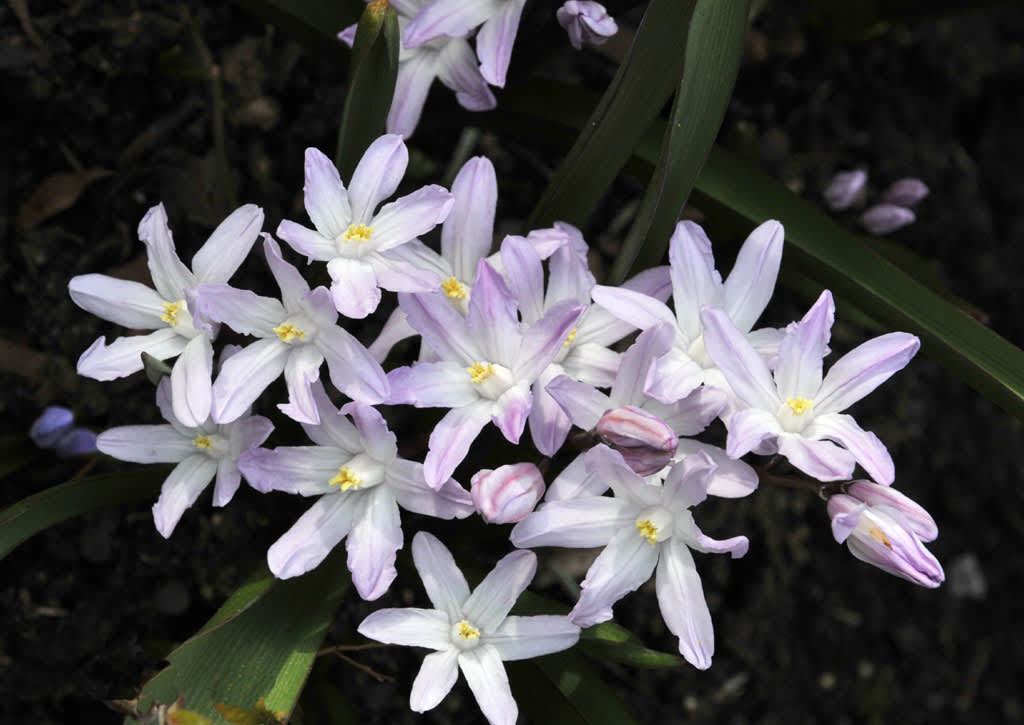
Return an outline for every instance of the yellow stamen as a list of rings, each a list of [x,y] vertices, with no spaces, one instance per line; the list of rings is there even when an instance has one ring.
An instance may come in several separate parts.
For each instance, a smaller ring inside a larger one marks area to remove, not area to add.
[[[800,416],[813,409],[813,404],[811,400],[801,397],[787,399],[786,404],[790,408],[794,415]]]
[[[348,467],[340,467],[336,476],[329,480],[329,485],[340,485],[342,491],[347,491],[351,489],[358,489],[364,480],[358,476]]]
[[[204,435],[200,435],[192,440],[193,445],[202,450],[207,450],[211,448],[212,444],[209,437]]]
[[[874,526],[869,530],[868,534],[871,538],[886,546],[891,550],[894,549],[890,541],[882,530],[878,526]]]
[[[474,362],[473,365],[466,368],[471,377],[472,383],[480,383],[486,380],[495,373],[493,364],[481,362]]]
[[[177,318],[178,314],[186,307],[184,301],[174,302],[163,302],[162,305],[164,313],[160,315],[160,319],[175,327],[180,322]]]
[[[647,539],[652,546],[656,543],[659,529],[651,520],[647,519],[645,520],[636,522],[635,525],[641,536]]]
[[[480,631],[463,618],[458,624],[458,635],[464,639],[478,639],[480,635]]]
[[[578,328],[572,328],[563,344],[563,347],[569,347],[573,342],[576,336]]]
[[[350,224],[346,232],[343,234],[343,238],[348,241],[361,242],[369,241],[373,232],[373,228],[364,224]]]
[[[467,292],[466,287],[453,276],[441,282],[441,289],[448,298],[460,300],[467,298]]]
[[[282,324],[272,329],[279,337],[283,342],[290,342],[295,339],[303,340],[307,334],[304,331],[290,324]]]

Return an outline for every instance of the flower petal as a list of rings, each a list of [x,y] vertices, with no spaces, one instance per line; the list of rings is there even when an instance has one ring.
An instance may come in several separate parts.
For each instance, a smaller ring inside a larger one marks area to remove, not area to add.
[[[301,516],[293,526],[270,547],[267,556],[269,567],[277,578],[286,579],[301,575],[317,567],[336,545],[348,534],[363,511],[363,497],[340,493],[322,496]]]
[[[721,305],[725,296],[720,276],[715,269],[710,240],[702,228],[692,221],[679,221],[671,238],[669,253],[673,293],[673,300],[679,327],[691,342],[701,335],[700,309],[705,305]]]
[[[192,267],[199,282],[226,283],[242,264],[248,255],[262,228],[264,217],[263,209],[254,204],[246,204],[235,210],[218,225],[206,242],[193,256]]]
[[[609,398],[593,387],[573,380],[567,376],[563,375],[557,377],[544,388],[569,416],[574,424],[585,431],[589,431],[594,427],[605,412],[612,407]]]
[[[159,317],[164,313],[163,305],[165,301],[155,290],[141,283],[116,278],[100,274],[89,274],[72,277],[68,285],[69,295],[78,306],[102,319],[108,320],[130,329],[159,329],[168,324]]]
[[[472,111],[484,111],[496,107],[496,100],[480,70],[475,54],[466,39],[453,39],[447,41],[441,50],[438,58],[437,75],[444,85],[455,92],[457,101],[462,107]]]
[[[507,674],[503,666],[498,651],[486,643],[470,650],[464,650],[458,654],[459,665],[476,700],[483,714],[492,725],[514,725],[518,717],[518,707],[512,695]]]
[[[425,269],[404,259],[396,257],[392,253],[400,250],[413,243],[409,242],[384,254],[372,253],[365,258],[372,266],[379,286],[384,289],[396,292],[432,292],[439,288],[441,283],[441,277],[432,269]]]
[[[561,406],[547,391],[545,386],[558,371],[558,367],[550,366],[540,377],[532,390],[533,399],[529,414],[530,435],[538,451],[546,456],[553,456],[563,445],[572,426],[572,422]]]
[[[507,661],[527,659],[564,650],[574,646],[579,638],[580,632],[579,627],[569,622],[566,616],[551,615],[527,616],[508,616],[494,632],[487,634],[487,643],[496,648],[502,660]]]
[[[299,311],[301,307],[301,301],[307,298],[310,292],[309,284],[295,266],[284,260],[280,247],[270,235],[265,234],[263,248],[266,261],[275,280],[281,292],[281,300],[286,310],[293,314]]]
[[[222,507],[229,503],[240,486],[241,480],[241,474],[234,459],[224,458],[217,462],[216,480],[213,495],[213,506]]]
[[[663,548],[656,577],[656,591],[661,613],[667,627],[679,640],[679,650],[686,660],[702,671],[710,667],[714,649],[714,633],[710,612],[704,597],[701,581],[690,552],[686,545],[674,537],[668,541]]]
[[[378,486],[363,494],[363,513],[356,521],[347,538],[348,566],[352,574],[353,583],[360,596],[367,601],[375,600],[385,593],[397,575],[395,567],[396,552],[403,544],[399,509],[387,486]]]
[[[213,359],[213,350],[211,342],[206,336],[198,335],[190,340],[174,364],[170,374],[173,412],[176,419],[187,427],[199,427],[209,419],[212,399],[211,382]]]
[[[365,637],[384,643],[405,646],[424,647],[436,650],[444,650],[450,646],[450,625],[447,614],[435,609],[409,608],[389,608],[375,611],[365,618],[359,625],[357,631]]]
[[[169,538],[185,510],[191,506],[209,483],[217,471],[217,462],[203,453],[196,453],[181,461],[171,472],[163,483],[160,496],[152,508],[155,525],[159,533],[165,538]]]
[[[177,333],[174,328],[163,328],[146,335],[118,338],[108,346],[104,337],[98,338],[80,357],[77,363],[77,372],[81,375],[97,380],[106,381],[127,376],[143,369],[141,354],[145,352],[161,361],[178,355],[189,341]]]
[[[164,207],[162,203],[149,209],[139,224],[138,231],[139,238],[147,248],[147,262],[156,289],[165,300],[170,301],[184,300],[185,290],[197,284],[197,279],[182,263],[175,250]]]
[[[412,550],[414,565],[421,579],[429,599],[434,607],[446,613],[452,623],[462,618],[463,604],[471,594],[464,576],[457,566],[449,550],[434,536],[426,532],[420,531],[413,537]]]
[[[573,499],[584,496],[602,496],[609,488],[608,483],[589,473],[585,461],[585,453],[580,453],[562,471],[548,487],[545,500],[549,502]]]
[[[508,236],[502,242],[500,252],[502,264],[509,287],[527,324],[533,324],[542,317],[544,310],[544,273],[540,257],[532,245],[523,238]]]
[[[585,494],[578,497],[552,501],[543,505],[513,527],[510,539],[515,546],[522,548],[533,548],[541,546],[556,546],[568,548],[593,548],[607,545],[619,530],[630,526],[637,513],[637,507],[622,499]]]
[[[413,50],[403,55],[399,64],[392,103],[387,117],[386,128],[388,133],[400,135],[407,138],[412,135],[420,119],[426,99],[433,81],[437,77],[439,54],[432,49],[425,49],[419,52]]]
[[[370,353],[377,362],[383,363],[394,346],[400,342],[416,335],[416,331],[408,323],[406,313],[400,308],[396,308],[385,323],[377,337],[367,348]]]
[[[510,367],[518,351],[522,337],[516,313],[516,305],[511,292],[500,274],[486,260],[481,260],[478,265],[467,314],[468,333],[480,343],[486,362],[497,362]]]
[[[354,170],[348,189],[351,212],[350,224],[369,223],[374,211],[379,204],[394,193],[403,177],[408,163],[408,151],[401,137],[394,134],[386,134],[376,139],[367,149]]]
[[[303,345],[294,347],[287,359],[284,368],[284,376],[289,398],[288,403],[278,404],[278,408],[289,417],[301,423],[314,424],[319,423],[319,413],[310,387],[319,379],[320,370],[325,358],[314,345]]]
[[[351,454],[339,448],[319,446],[301,446],[270,449],[257,448],[244,453],[237,459],[240,470],[253,487],[260,492],[279,491],[307,496],[327,494],[339,490],[328,483],[337,475],[341,466],[351,459]]]
[[[189,438],[185,437],[170,424],[139,425],[116,427],[103,432],[97,437],[96,446],[99,451],[120,460],[138,463],[177,463],[194,454],[198,451]]]
[[[475,510],[470,493],[464,489],[453,479],[449,479],[436,491],[426,484],[423,464],[398,458],[389,467],[386,476],[386,482],[397,502],[404,509],[420,514],[444,519],[465,518],[471,515]]]
[[[336,257],[328,262],[327,268],[332,280],[330,289],[332,302],[340,314],[352,319],[364,319],[376,309],[382,299],[375,272],[369,262],[359,259],[343,257]]]
[[[454,197],[454,203],[442,229],[441,238],[441,255],[450,263],[454,276],[459,280],[470,281],[475,278],[479,261],[490,252],[494,230],[494,221],[497,199],[497,181],[493,165],[486,157],[477,156],[465,163],[453,181],[451,191]],[[463,40],[462,44],[472,57],[467,44]]]
[[[644,478],[635,473],[619,453],[603,443],[590,449],[585,455],[585,463],[589,472],[609,485],[615,493],[616,498],[625,499],[640,507],[655,506],[661,503],[661,488],[647,484]]]
[[[750,331],[772,297],[781,261],[784,239],[784,229],[778,221],[768,219],[752,231],[739,251],[734,267],[724,284],[724,308],[739,330],[746,332]]]
[[[288,220],[283,220],[279,225],[275,233],[297,252],[306,256],[308,261],[328,261],[338,255],[337,245],[333,238],[329,239],[318,232]]]
[[[463,612],[466,618],[476,626],[486,632],[494,629],[503,621],[518,598],[524,592],[536,573],[537,557],[532,551],[520,550],[505,555],[475,588],[463,605]]]
[[[389,430],[386,422],[380,412],[371,406],[357,402],[350,402],[342,407],[341,412],[351,417],[362,439],[366,452],[377,461],[383,464],[390,464],[397,456],[396,435]]]
[[[708,495],[724,498],[738,498],[747,496],[755,490],[759,483],[759,478],[755,470],[745,462],[730,458],[726,452],[720,448],[691,439],[680,438],[677,454],[692,455],[702,451],[712,459],[716,466],[708,486]]]
[[[661,547],[651,543],[632,525],[619,530],[590,567],[582,584],[580,598],[569,614],[570,621],[582,628],[612,619],[612,606],[628,593],[633,591],[649,580],[657,564]]]
[[[495,401],[492,409],[491,420],[509,442],[517,444],[525,427],[532,405],[532,395],[528,386],[524,385],[517,385],[508,389]]]
[[[677,349],[673,348],[666,354],[653,361],[644,381],[643,393],[666,405],[670,405],[679,401],[694,392],[703,381],[704,373],[702,367]]]
[[[815,401],[815,413],[819,415],[831,412],[841,412],[871,392],[896,372],[906,366],[919,349],[920,341],[916,336],[902,332],[893,332],[867,341],[840,358],[827,372]]]
[[[319,425],[303,424],[302,427],[309,438],[318,445],[328,447],[338,447],[353,455],[363,450],[363,441],[353,423],[344,415],[337,408],[327,395],[322,382],[318,380],[311,388],[319,419]]]
[[[424,462],[427,483],[433,488],[437,489],[448,479],[467,454],[470,446],[491,417],[492,401],[482,400],[466,406],[451,409],[439,422],[430,436],[428,452]]]
[[[241,417],[269,384],[279,377],[283,371],[292,347],[276,338],[257,340],[224,362],[212,388],[212,418],[219,423],[226,423]]]
[[[781,400],[802,397],[813,399],[822,383],[822,361],[827,352],[831,329],[834,319],[835,308],[831,293],[825,289],[814,304],[792,330],[786,334],[780,345],[774,376]]]
[[[425,5],[407,26],[403,34],[402,40],[404,48],[414,48],[429,41],[443,36],[454,37],[463,37],[487,20],[498,8],[501,0],[436,0]]]
[[[616,317],[629,323],[635,328],[645,330],[660,323],[668,324],[674,330],[678,325],[674,314],[663,302],[638,291],[601,285],[596,285],[591,292],[593,301]]]
[[[675,334],[675,324],[659,323],[644,330],[630,347],[623,353],[613,386],[609,396],[611,403],[610,407],[620,407],[624,405],[642,405],[646,397],[643,388],[654,360],[663,355],[670,354]]]
[[[751,451],[763,451],[762,444],[774,445],[774,440],[784,432],[775,416],[768,412],[757,408],[750,408],[735,413],[729,418],[727,448],[728,455],[733,458],[739,458]]]
[[[493,86],[504,87],[513,47],[517,33],[522,11],[526,0],[505,0],[500,4],[500,9],[483,24],[476,37],[476,49],[480,64],[480,71],[485,80]]]
[[[862,429],[851,416],[837,413],[829,413],[824,415],[818,415],[803,432],[804,437],[815,439],[827,439],[841,445],[853,454],[857,461],[873,480],[882,485],[888,486],[895,480],[894,463],[886,447],[875,434]]]
[[[578,333],[566,357],[561,361],[561,365],[569,377],[596,387],[611,387],[614,383],[615,378],[621,362],[621,355],[614,351],[593,343],[580,343]],[[591,307],[588,312],[595,308]]]
[[[434,363],[418,363],[410,367],[402,367],[391,371],[388,376],[391,394],[388,402],[392,404],[411,404],[417,407],[445,407],[456,408],[471,404],[481,399],[462,363],[443,361]]]
[[[844,480],[851,478],[856,461],[852,453],[828,441],[820,440],[811,440],[795,434],[781,434],[778,439],[779,453],[787,458],[792,465],[811,476],[821,481]]]
[[[189,291],[187,299],[190,310],[208,319],[226,324],[233,330],[242,334],[263,337],[274,337],[273,328],[282,322],[287,316],[285,309],[278,300],[258,295],[248,290],[235,289],[226,284],[201,284]]]
[[[770,373],[764,361],[730,319],[724,309],[706,306],[701,313],[705,346],[714,363],[722,372],[736,396],[749,406],[773,412],[777,411],[782,402]]]
[[[604,346],[611,345],[624,337],[634,330],[635,326],[618,318],[602,307],[596,305],[591,307],[580,325],[576,339],[577,344],[593,343]],[[672,291],[669,267],[661,266],[642,271],[622,284],[622,288],[634,291],[663,302],[668,298]]]
[[[353,218],[352,211],[349,204],[349,196],[340,177],[338,170],[333,161],[317,149],[312,147],[306,149],[304,159],[304,205],[311,220],[319,233],[328,239],[335,239],[346,231]]]
[[[576,326],[586,307],[572,300],[566,300],[556,304],[547,311],[543,317],[523,334],[513,370],[521,382],[532,383],[553,360],[563,348],[572,328]]]
[[[372,220],[373,230],[371,242],[379,253],[406,243],[428,232],[447,218],[454,200],[450,192],[438,185],[428,185],[383,206],[378,214]]]
[[[450,692],[458,677],[458,669],[459,649],[451,648],[429,654],[425,657],[413,684],[410,696],[410,707],[413,711],[422,713],[432,709]]]
[[[334,386],[354,400],[370,405],[377,404],[387,399],[390,391],[386,376],[380,365],[359,341],[341,327],[333,326],[319,329],[314,343],[327,362],[329,377]]]
[[[691,436],[700,433],[725,409],[727,396],[722,390],[706,385],[693,390],[690,394],[670,406],[665,406],[652,401],[643,406],[643,409],[661,418],[680,436]]]
[[[423,341],[444,360],[454,361],[468,365],[485,358],[483,353],[476,341],[470,335],[465,318],[450,305],[443,296],[422,294],[399,294],[400,307],[406,312],[408,323],[423,337]]]

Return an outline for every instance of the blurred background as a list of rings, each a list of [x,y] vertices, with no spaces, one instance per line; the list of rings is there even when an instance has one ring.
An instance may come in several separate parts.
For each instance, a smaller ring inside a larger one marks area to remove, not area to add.
[[[181,256],[188,259],[227,212],[245,201],[262,205],[271,231],[282,218],[305,220],[301,202],[303,148],[333,149],[346,78],[348,50],[320,40],[312,44],[232,4],[112,0],[0,4],[0,72],[6,101],[0,128],[0,436],[0,506],[85,473],[121,469],[114,461],[62,460],[15,443],[47,404],[72,407],[78,424],[99,431],[114,425],[156,422],[151,385],[142,375],[105,384],[75,376],[76,357],[98,336],[122,333],[74,306],[66,292],[69,277],[94,271],[146,282],[149,276],[135,228],[148,207],[164,202]],[[1014,589],[1024,575],[1024,504],[1017,476],[1023,441],[1021,424],[927,358],[927,350],[853,412],[889,446],[897,465],[897,486],[928,508],[940,526],[932,549],[946,568],[947,582],[936,592],[921,589],[859,563],[832,540],[822,502],[803,492],[765,487],[750,499],[703,505],[696,518],[710,535],[748,534],[752,550],[743,560],[697,559],[718,635],[713,668],[652,671],[593,663],[639,721],[711,723],[979,723],[1024,721],[1022,604]],[[822,1],[755,3],[744,60],[719,142],[763,167],[796,194],[823,205],[821,191],[837,170],[866,169],[869,199],[903,176],[921,178],[932,192],[917,208],[918,222],[888,237],[897,253],[913,252],[917,273],[964,301],[963,308],[1017,345],[1024,345],[1024,94],[1024,11],[1017,3],[891,3],[861,3],[854,10]],[[208,493],[185,516],[169,542],[154,531],[149,501],[90,514],[41,533],[6,557],[0,587],[0,721],[37,723],[120,722],[103,701],[132,697],[174,645],[190,636],[261,562],[266,550],[306,505],[281,495],[270,501],[245,487],[228,509],[211,509]],[[460,111],[445,92],[436,91],[412,143],[408,185],[451,181],[452,151],[461,139],[494,161],[499,177],[499,234],[518,230],[562,152],[489,130],[489,118]],[[304,721],[416,722],[405,704],[422,652],[381,649],[356,659],[393,680],[382,682],[342,660],[319,661],[302,704]],[[639,13],[618,2],[623,38],[598,52],[575,53],[552,29],[551,8],[528,3],[512,75],[539,71],[601,90]],[[645,180],[626,174],[587,232],[597,273],[612,258]],[[617,605],[616,618],[654,648],[673,651],[650,585]],[[375,606],[423,605],[416,577],[404,577],[373,607],[350,596],[331,633],[342,638]],[[707,224],[722,270],[743,236],[695,197],[686,214]],[[839,353],[878,333],[841,298],[832,348]],[[571,602],[559,580],[583,575],[587,562],[543,552],[547,593]],[[423,722],[475,721],[480,715],[462,682]],[[761,324],[783,325],[807,307],[807,294],[783,289]],[[258,287],[268,280],[256,256],[236,276]],[[376,318],[349,328],[370,342]],[[855,227],[857,210],[836,217]],[[545,56],[530,52],[543,40]]]

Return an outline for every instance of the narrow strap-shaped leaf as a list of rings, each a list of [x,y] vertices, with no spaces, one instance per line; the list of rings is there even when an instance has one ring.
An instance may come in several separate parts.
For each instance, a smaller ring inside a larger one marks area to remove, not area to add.
[[[718,133],[733,89],[742,53],[748,8],[748,0],[699,0],[693,13],[686,44],[684,67],[658,161],[635,220],[611,269],[608,283],[617,284],[623,281],[630,270],[637,271],[658,265],[668,245],[668,240]]]
[[[130,471],[94,476],[60,484],[28,497],[0,511],[0,558],[4,557],[14,548],[35,534],[68,519],[102,508],[156,497],[162,483],[170,470],[167,465],[134,468]]]
[[[577,655],[568,650],[534,659],[505,663],[514,694],[521,708],[537,722],[550,722],[562,725],[635,725],[636,722],[619,699],[614,696],[602,682],[596,672]]]
[[[345,552],[339,547],[317,569],[299,578],[283,581],[274,579],[266,570],[236,592],[200,631],[167,656],[169,665],[146,684],[139,697],[139,711],[144,712],[154,703],[169,705],[182,695],[187,709],[208,717],[219,725],[227,723],[222,714],[236,708],[251,710],[262,700],[268,710],[288,717],[295,706],[323,639],[350,581],[345,565]]]
[[[582,632],[579,644],[581,650],[591,656],[601,661],[616,661],[636,667],[652,669],[663,669],[681,667],[684,663],[683,658],[678,655],[650,649],[633,633],[612,621],[608,621],[591,627]]]
[[[343,178],[349,178],[369,144],[384,133],[387,117],[396,85],[400,42],[397,14],[385,0],[375,0],[367,5],[359,21],[353,47],[349,87],[342,114],[335,160]]]
[[[652,0],[646,11],[629,52],[599,103],[582,129],[577,141],[563,160],[528,222],[528,228],[544,227],[560,219],[580,226],[587,220],[633,151],[635,145],[660,111],[681,77],[687,32],[697,0]]]

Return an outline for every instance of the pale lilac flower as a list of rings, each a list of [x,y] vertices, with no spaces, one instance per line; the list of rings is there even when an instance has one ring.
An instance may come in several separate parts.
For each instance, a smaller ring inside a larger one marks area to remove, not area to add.
[[[702,313],[707,349],[746,408],[732,414],[728,420],[727,453],[736,459],[750,451],[763,455],[781,453],[798,469],[822,481],[849,479],[857,462],[875,481],[887,485],[894,480],[894,465],[886,447],[874,434],[863,430],[851,416],[840,413],[869,393],[908,363],[921,345],[917,337],[899,331],[869,340],[839,359],[823,378],[822,363],[834,317],[834,305],[830,291],[826,289],[800,322],[791,328],[780,346],[774,375],[722,309],[708,307]]]
[[[620,453],[629,467],[642,476],[652,475],[660,471],[670,463],[678,448],[679,438],[675,431],[661,418],[634,406],[623,406],[607,411],[599,420],[595,427],[595,431],[603,443]]]
[[[617,32],[618,27],[614,19],[608,15],[606,8],[600,3],[587,0],[568,0],[556,11],[556,16],[559,23],[567,32],[573,49],[580,50],[583,44],[599,45],[604,43]]]
[[[437,706],[452,688],[461,670],[484,716],[494,725],[511,725],[517,721],[518,711],[502,661],[521,660],[569,649],[579,640],[579,629],[564,616],[548,615],[528,616],[509,616],[508,612],[532,580],[536,569],[536,556],[530,551],[517,551],[505,556],[472,592],[448,549],[436,537],[420,531],[412,541],[413,560],[434,609],[410,608],[383,609],[370,614],[358,627],[359,634],[384,643],[427,648],[435,651],[426,656],[412,687],[409,705],[414,712],[425,712]]]
[[[395,577],[395,555],[403,544],[399,508],[430,516],[447,519],[467,517],[474,512],[471,497],[456,481],[448,479],[435,491],[426,485],[421,464],[398,457],[396,439],[377,409],[355,402],[336,409],[319,383],[313,387],[313,398],[318,410],[319,424],[302,424],[305,432],[316,445],[252,450],[238,462],[247,479],[260,491],[281,491],[319,498],[268,551],[268,564],[274,575],[283,579],[298,576],[318,566],[339,541],[347,538],[348,564],[355,587],[363,599],[372,600],[384,594]]]
[[[432,432],[425,462],[427,483],[437,487],[453,473],[486,423],[492,420],[509,442],[518,443],[532,406],[531,386],[560,350],[585,308],[568,299],[552,308],[536,323],[523,330],[515,313],[515,304],[502,278],[485,259],[480,261],[467,315],[463,317],[441,294],[399,295],[399,300],[411,326],[421,334],[425,343],[437,354],[439,360],[390,371],[391,403],[406,403],[421,407],[451,407]]]
[[[870,233],[876,235],[883,235],[891,233],[911,224],[916,220],[916,216],[912,210],[904,207],[889,203],[881,203],[868,208],[861,216],[859,220],[862,226]]]
[[[687,457],[671,469],[664,485],[653,485],[631,470],[618,453],[601,444],[586,453],[586,465],[591,474],[604,480],[613,489],[614,497],[587,495],[547,503],[514,527],[510,539],[518,547],[555,546],[574,548],[605,547],[587,572],[579,599],[568,619],[584,628],[612,618],[612,605],[647,581],[656,571],[656,589],[660,610],[668,628],[679,638],[679,651],[695,668],[709,668],[714,649],[714,634],[711,619],[690,549],[711,553],[730,553],[734,559],[746,554],[748,538],[741,536],[719,541],[706,536],[697,526],[690,509],[705,500],[714,464],[708,456],[701,454]]]
[[[73,413],[68,409],[61,406],[48,406],[30,427],[29,437],[39,448],[52,449],[60,457],[71,457],[90,454],[96,451],[96,435],[93,431],[73,426]]]
[[[99,380],[110,380],[129,375],[142,369],[141,353],[145,352],[161,361],[178,355],[171,372],[175,417],[193,428],[204,422],[210,413],[213,351],[211,342],[217,331],[215,327],[193,316],[186,301],[187,293],[199,283],[226,283],[247,256],[260,231],[264,217],[262,209],[251,204],[240,207],[222,222],[192,259],[192,271],[185,267],[176,253],[163,204],[149,210],[140,223],[137,233],[147,249],[148,265],[156,290],[139,283],[97,274],[76,276],[69,282],[69,292],[74,302],[87,311],[128,328],[156,330],[148,335],[118,338],[108,347],[103,336],[99,338],[78,358],[78,373]]]
[[[827,507],[835,540],[840,543],[846,542],[850,551],[855,557],[889,573],[925,587],[932,588],[939,586],[945,579],[943,569],[936,559],[921,543],[935,540],[938,533],[934,520],[921,506],[896,490],[867,481],[854,481],[846,488],[846,492],[829,497]]]
[[[388,395],[387,381],[382,368],[352,335],[336,324],[337,315],[324,286],[312,290],[297,269],[283,260],[279,245],[267,234],[263,245],[266,260],[281,291],[281,301],[223,285],[201,285],[190,296],[193,304],[207,317],[224,323],[236,331],[261,338],[234,355],[224,363],[212,388],[213,397],[212,412],[214,420],[224,423],[234,420],[250,406],[265,388],[284,372],[290,402],[277,406],[298,422],[317,423],[317,409],[312,399],[311,386],[319,377],[319,370],[326,358],[331,381],[338,389],[355,399],[367,403],[378,403]]]
[[[419,121],[430,88],[436,79],[455,93],[458,103],[470,111],[482,111],[494,108],[497,102],[479,69],[474,52],[465,38],[440,37],[413,48],[401,43],[395,91],[386,124],[387,132],[402,135],[407,138],[412,135]],[[390,3],[398,13],[399,32],[403,33],[411,20],[419,11],[427,0],[401,0]],[[350,47],[354,44],[356,25],[352,25],[337,36]]]
[[[526,462],[505,465],[493,470],[484,469],[475,474],[471,480],[471,495],[476,509],[487,522],[499,524],[518,522],[535,509],[537,502],[544,496],[545,486],[543,476],[535,464]]]
[[[403,44],[410,49],[441,37],[463,38],[479,27],[476,37],[476,50],[482,76],[488,83],[500,87],[504,86],[512,52],[525,0],[431,0],[410,22],[403,35]]]
[[[715,268],[710,242],[702,228],[693,222],[683,221],[677,225],[671,240],[669,253],[672,279],[674,313],[664,304],[642,294],[621,288],[598,286],[592,292],[594,301],[618,317],[644,330],[665,322],[676,330],[672,348],[652,365],[643,384],[644,392],[664,403],[672,403],[681,399],[703,383],[727,390],[726,382],[705,349],[700,310],[703,305],[722,306],[740,331],[769,359],[774,356],[781,333],[773,329],[750,331],[769,301],[774,290],[783,248],[783,228],[777,221],[764,222],[753,231],[742,246],[731,274],[724,283]]]
[[[893,183],[883,195],[883,203],[896,205],[909,208],[914,206],[926,197],[929,193],[929,188],[924,182],[916,178],[904,178]]]
[[[842,211],[848,209],[863,197],[868,177],[866,172],[860,169],[836,173],[832,178],[823,193],[826,204],[832,211]]]
[[[305,206],[315,231],[288,220],[281,222],[276,233],[297,251],[311,260],[327,262],[327,270],[332,279],[331,298],[336,309],[348,318],[364,318],[376,309],[381,297],[381,288],[399,292],[426,291],[436,288],[440,281],[433,272],[420,269],[395,256],[392,251],[429,231],[446,218],[453,202],[451,194],[440,186],[429,185],[375,210],[382,201],[394,193],[404,175],[408,161],[408,151],[400,135],[388,134],[376,139],[367,149],[354,172],[347,190],[333,162],[315,148],[307,148],[305,155]]]
[[[633,331],[635,326],[621,320],[600,306],[590,304],[595,281],[587,262],[587,246],[579,230],[567,224],[556,222],[556,230],[566,234],[565,241],[552,251],[549,261],[549,274],[545,290],[541,253],[529,238],[507,237],[503,240],[500,255],[505,276],[525,324],[532,325],[556,305],[570,299],[587,306],[577,326],[572,330],[555,357],[539,376],[529,420],[531,436],[539,451],[548,456],[554,455],[564,442],[571,427],[570,418],[546,391],[546,386],[557,377],[565,375],[574,380],[601,387],[611,385],[619,365],[619,355],[608,347]],[[671,289],[667,268],[659,267],[641,273],[624,283],[622,288],[658,300],[666,299]]]
[[[273,430],[273,424],[265,417],[245,415],[228,424],[220,425],[208,419],[199,426],[186,426],[176,418],[171,401],[173,384],[165,378],[157,388],[157,403],[166,424],[126,426],[110,429],[100,434],[95,443],[100,451],[118,459],[139,463],[178,463],[163,483],[160,496],[152,510],[157,530],[166,538],[170,536],[185,510],[190,507],[215,476],[216,480],[213,496],[213,506],[224,507],[232,498],[239,487],[241,478],[237,462],[240,455],[264,442]]]

